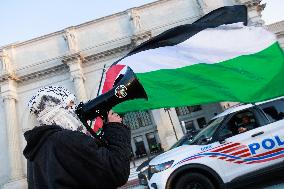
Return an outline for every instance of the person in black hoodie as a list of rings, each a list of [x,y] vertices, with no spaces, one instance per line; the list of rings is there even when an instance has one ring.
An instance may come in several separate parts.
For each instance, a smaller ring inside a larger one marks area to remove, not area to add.
[[[38,92],[29,102],[30,112],[34,114],[39,122],[39,126],[25,132],[24,134],[27,144],[23,153],[27,160],[27,180],[29,189],[114,189],[125,184],[127,182],[130,172],[130,156],[131,152],[130,139],[130,129],[122,123],[122,118],[111,110],[108,115],[108,122],[104,124],[104,139],[108,142],[108,146],[102,146],[93,138],[88,133],[82,125],[72,109],[74,97],[70,92],[61,87],[50,86],[40,89]]]

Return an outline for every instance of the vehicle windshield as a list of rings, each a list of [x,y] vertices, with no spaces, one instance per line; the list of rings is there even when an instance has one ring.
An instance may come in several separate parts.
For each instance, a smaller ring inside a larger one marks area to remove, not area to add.
[[[206,128],[202,130],[191,140],[190,140],[188,144],[202,144],[207,142],[205,141],[206,139],[208,143],[212,138],[216,130],[224,119],[224,117],[220,117],[213,120],[212,120]]]
[[[190,140],[188,136],[184,136],[173,145],[172,146],[171,148],[170,146],[170,150],[179,146],[184,145],[182,144],[187,143],[188,140]]]

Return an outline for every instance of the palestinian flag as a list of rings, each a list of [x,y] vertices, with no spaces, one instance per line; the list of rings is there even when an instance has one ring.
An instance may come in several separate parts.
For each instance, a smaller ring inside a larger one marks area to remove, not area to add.
[[[103,90],[106,91],[111,88],[115,79],[127,65],[136,73],[139,80],[143,86],[148,96],[148,101],[139,99],[128,101],[117,105],[114,110],[121,113],[123,112],[192,105],[211,103],[224,101],[243,102],[247,103],[265,100],[284,95],[284,59],[283,52],[274,35],[261,27],[247,26],[247,11],[245,6],[234,6],[219,8],[206,15],[192,24],[184,25],[176,27],[164,32],[143,44],[115,63],[107,72]]]

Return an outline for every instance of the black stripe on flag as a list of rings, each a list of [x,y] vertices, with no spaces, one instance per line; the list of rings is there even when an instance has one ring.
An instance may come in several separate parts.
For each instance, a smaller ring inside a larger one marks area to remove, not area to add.
[[[205,29],[210,28],[214,28],[226,24],[231,24],[235,23],[242,22],[247,26],[247,10],[246,6],[242,5],[236,5],[232,6],[227,6],[219,8],[210,12],[191,24],[181,25],[170,29],[154,37],[135,48],[126,55],[117,61],[112,64],[114,65],[126,57],[137,53],[143,51],[156,48],[167,46],[173,46],[182,42],[188,39],[199,32]]]

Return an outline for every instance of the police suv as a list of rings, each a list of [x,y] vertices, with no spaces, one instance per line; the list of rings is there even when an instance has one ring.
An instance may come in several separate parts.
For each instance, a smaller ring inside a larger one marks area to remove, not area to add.
[[[188,145],[184,145],[173,149],[162,154],[150,161],[148,171],[148,184],[151,189],[171,189],[198,188],[209,189],[230,188],[233,186],[239,186],[257,178],[258,182],[263,175],[284,169],[284,97],[271,100],[254,104],[246,104],[237,106],[226,110],[212,119],[206,128],[201,131],[191,140],[188,141]]]

